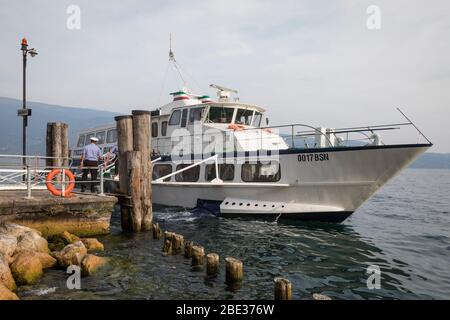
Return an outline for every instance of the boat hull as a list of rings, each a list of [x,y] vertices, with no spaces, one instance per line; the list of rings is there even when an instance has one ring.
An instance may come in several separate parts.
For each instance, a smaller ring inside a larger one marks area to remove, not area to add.
[[[317,149],[293,149],[281,151],[278,157],[281,168],[281,179],[275,183],[245,183],[241,181],[241,165],[235,165],[235,178],[234,182],[214,183],[199,180],[199,182],[167,182],[153,183],[153,202],[157,204],[190,208],[196,207],[198,199],[202,199],[221,202],[220,213],[224,215],[276,216],[304,220],[314,220],[340,222],[349,216],[387,182],[432,145],[404,145]],[[204,165],[202,165],[200,177],[204,176]],[[235,158],[237,164],[242,159]]]

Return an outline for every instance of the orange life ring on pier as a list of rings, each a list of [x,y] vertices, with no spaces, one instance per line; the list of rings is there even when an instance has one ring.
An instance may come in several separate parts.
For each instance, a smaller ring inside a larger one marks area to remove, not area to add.
[[[69,184],[66,189],[65,187],[64,193],[60,190],[56,189],[56,188],[53,184],[53,179],[56,175],[61,173],[63,169],[54,169],[47,175],[46,180],[46,184],[47,188],[53,195],[57,196],[61,196],[65,197],[69,195],[74,188],[75,186],[75,177],[73,173],[69,170],[65,169],[64,174],[69,182]]]

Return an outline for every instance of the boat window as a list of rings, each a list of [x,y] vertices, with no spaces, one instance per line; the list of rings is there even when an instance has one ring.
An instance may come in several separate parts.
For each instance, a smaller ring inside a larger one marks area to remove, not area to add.
[[[181,122],[181,127],[186,127],[187,121],[188,109],[183,109],[182,113]]]
[[[193,124],[194,122],[201,121],[202,115],[202,113],[204,109],[204,107],[200,107],[202,108],[194,108],[190,109],[189,120],[189,124]]]
[[[207,122],[218,123],[231,123],[233,116],[234,112],[234,108],[227,108],[223,107],[211,106],[207,117]]]
[[[152,124],[151,131],[152,137],[157,137],[158,135],[158,124],[157,122],[153,122]]]
[[[105,137],[106,133],[105,131],[101,131],[96,133],[96,137],[99,139],[98,144],[104,144],[105,142]]]
[[[156,164],[154,165],[153,166],[152,179],[155,180],[165,176],[171,173],[172,173],[172,165],[170,164]],[[170,181],[171,177],[164,179],[165,182]]]
[[[234,176],[235,168],[233,164],[219,164],[219,178],[225,181],[230,181],[234,180]],[[215,164],[209,164],[211,165],[206,165],[205,170],[205,177],[206,181],[211,181],[216,178],[216,175]]]
[[[255,114],[253,118],[252,125],[252,126],[256,127],[260,127],[261,120],[262,118],[262,113],[256,112],[255,113]]]
[[[117,129],[110,129],[112,130],[108,130],[106,140],[107,143],[113,143],[117,142]]]
[[[175,175],[175,177],[176,181],[181,182],[197,182],[199,179],[200,170],[200,166],[198,165],[194,167],[185,171],[179,173]],[[176,168],[177,171],[187,167],[191,165],[192,164],[178,164]]]
[[[169,125],[178,125],[180,124],[181,114],[181,110],[174,110],[172,114],[169,121]]]
[[[82,147],[84,146],[85,136],[83,133],[81,136],[80,134],[78,139],[77,146],[78,147]]]
[[[94,133],[88,133],[90,134],[86,134],[85,145],[91,144],[90,143],[90,138],[94,136]]]
[[[253,117],[253,110],[247,109],[238,109],[235,121],[236,124],[249,125],[251,125],[252,115]]]
[[[280,180],[281,175],[280,164],[276,161],[269,161],[271,162],[263,163],[260,162],[256,163],[246,163],[242,165],[242,170],[241,177],[244,182],[276,182]]]
[[[161,134],[162,136],[166,136],[167,132],[167,126],[168,122],[167,121],[163,121],[161,124]]]

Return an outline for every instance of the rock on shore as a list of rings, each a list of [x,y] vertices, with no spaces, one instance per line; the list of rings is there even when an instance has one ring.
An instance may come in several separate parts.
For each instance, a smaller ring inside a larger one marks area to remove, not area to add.
[[[71,265],[76,265],[81,267],[83,276],[90,275],[102,266],[107,262],[106,258],[96,256],[88,253],[97,250],[104,250],[103,244],[94,238],[81,239],[77,236],[65,231],[58,235],[54,235],[49,238],[50,244],[46,240],[39,231],[23,226],[8,222],[0,223],[0,300],[14,300],[19,299],[14,292],[17,288],[17,285],[28,285],[35,284],[43,274],[43,270],[47,268],[52,268],[58,265],[59,267],[66,268]],[[52,248],[52,253],[48,248]]]

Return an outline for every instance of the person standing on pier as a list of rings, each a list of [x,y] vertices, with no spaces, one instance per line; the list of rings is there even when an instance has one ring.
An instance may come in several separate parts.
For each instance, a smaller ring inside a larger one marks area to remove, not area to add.
[[[97,180],[98,166],[99,161],[102,157],[102,153],[100,149],[97,144],[99,139],[95,137],[90,138],[91,143],[85,146],[83,152],[81,159],[81,163],[83,167],[83,171],[81,187],[81,192],[84,192],[86,188],[86,181],[88,181],[88,175],[90,171],[91,177],[91,192],[95,193],[95,180]]]

